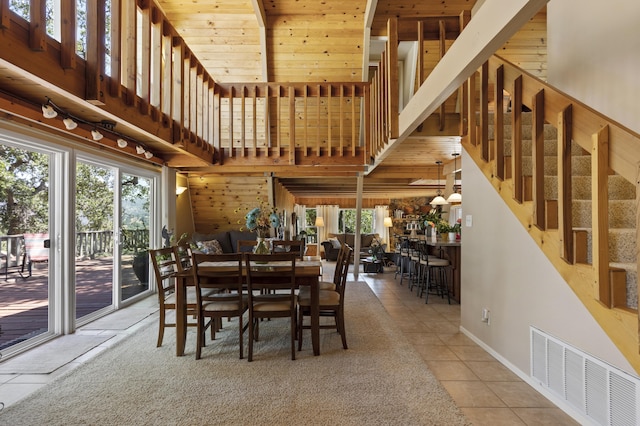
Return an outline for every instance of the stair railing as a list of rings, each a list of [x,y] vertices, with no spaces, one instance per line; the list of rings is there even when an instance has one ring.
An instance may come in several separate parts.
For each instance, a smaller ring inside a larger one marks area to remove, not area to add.
[[[468,134],[463,140],[466,149],[550,260],[612,339],[634,366],[640,367],[638,352],[638,311],[626,308],[626,290],[624,280],[612,279],[617,271],[609,266],[608,176],[613,172],[636,184],[640,161],[640,135],[628,129],[522,70],[494,54],[469,81],[469,104],[475,111],[470,111]],[[592,265],[577,263],[576,231],[572,226],[571,159],[571,145],[572,141],[591,154],[592,208]],[[544,123],[552,124],[557,130],[558,185],[557,214],[557,231],[549,226],[549,218],[554,216],[555,200],[546,200],[544,193]],[[532,176],[524,176],[522,158],[523,145],[521,129],[523,105],[532,111]],[[511,158],[504,154],[505,138],[503,127],[505,115],[504,92],[510,93],[510,111],[513,129]],[[489,140],[489,113],[493,108],[494,138]],[[639,218],[635,229],[640,229]],[[511,185],[503,184],[510,179]]]

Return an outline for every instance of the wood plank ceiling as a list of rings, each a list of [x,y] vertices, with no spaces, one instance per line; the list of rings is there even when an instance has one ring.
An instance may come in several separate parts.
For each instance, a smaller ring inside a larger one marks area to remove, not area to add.
[[[217,82],[346,82],[367,80],[368,75],[363,78],[363,69],[368,72],[370,60],[377,61],[377,53],[369,48],[371,40],[365,38],[369,24],[371,37],[376,40],[385,39],[388,18],[413,18],[457,16],[473,7],[476,0],[390,0],[386,1],[366,0],[194,0],[187,3],[182,0],[156,0],[159,6],[195,55]],[[397,149],[386,159],[383,167],[365,179],[365,197],[433,194],[437,171],[435,161],[451,162],[451,152],[461,152],[458,139],[417,134]],[[296,196],[333,196],[353,197],[355,193],[355,178],[332,179],[320,176],[286,176],[279,179]],[[430,180],[431,185],[411,186],[407,184],[420,178]]]

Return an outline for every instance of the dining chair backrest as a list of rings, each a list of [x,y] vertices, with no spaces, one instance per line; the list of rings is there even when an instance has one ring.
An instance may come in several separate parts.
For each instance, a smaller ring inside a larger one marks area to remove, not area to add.
[[[338,276],[337,281],[333,281],[336,285],[336,290],[340,295],[341,300],[343,300],[346,283],[353,249],[345,244],[343,248],[343,255],[341,261],[336,263],[336,269],[338,272]]]
[[[179,271],[178,262],[176,256],[174,247],[167,247],[159,249],[152,249],[148,251],[151,258],[158,292],[161,302],[164,302],[164,300],[169,293],[173,293],[175,289],[175,274]]]
[[[237,241],[236,252],[239,253],[245,253],[252,252],[254,248],[257,244],[257,240],[239,240]]]
[[[298,254],[298,259],[302,259],[304,255],[304,242],[301,240],[272,240],[271,243],[271,252],[275,254],[276,253],[285,252]]]
[[[177,265],[180,272],[185,271],[190,269],[192,265],[192,250],[190,244],[181,244],[174,247],[175,251],[175,255],[178,261]]]
[[[197,296],[200,297],[200,289],[205,288],[209,289],[232,290],[237,294],[242,294],[243,288],[243,277],[242,272],[244,255],[240,253],[220,254],[206,254],[193,251],[191,263],[192,265],[191,269],[193,278],[197,291]],[[227,293],[223,297],[229,297]]]
[[[247,253],[245,256],[245,269],[247,286],[251,297],[252,290],[278,290],[295,288],[295,267],[297,254],[291,253],[261,254]]]
[[[348,255],[352,254],[352,249],[346,244],[342,244],[336,260],[336,266],[334,270],[334,274],[332,282],[337,286],[341,279],[341,266],[344,260],[345,252],[346,254],[348,250]]]

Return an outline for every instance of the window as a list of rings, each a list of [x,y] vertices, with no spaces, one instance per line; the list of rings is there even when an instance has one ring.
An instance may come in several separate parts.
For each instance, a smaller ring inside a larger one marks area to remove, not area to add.
[[[339,213],[339,227],[340,233],[355,233],[356,225],[356,209],[342,209]],[[373,233],[374,211],[371,209],[361,209],[360,232],[362,233]]]
[[[316,208],[305,208],[305,216],[306,214],[304,225],[304,230],[307,234],[306,239],[307,243],[317,244],[317,228],[315,225],[317,214]]]

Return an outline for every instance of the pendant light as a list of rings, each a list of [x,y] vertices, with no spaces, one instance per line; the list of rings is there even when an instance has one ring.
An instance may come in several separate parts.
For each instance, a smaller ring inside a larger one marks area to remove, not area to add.
[[[461,194],[456,191],[455,186],[455,176],[457,169],[457,156],[461,155],[457,153],[453,153],[452,155],[454,158],[454,183],[453,188],[454,186],[454,192],[447,198],[447,202],[450,203],[461,203],[462,199],[462,198]]]
[[[440,165],[442,165],[442,161],[436,161],[436,163],[438,167],[438,183],[437,196],[432,200],[430,204],[433,206],[441,205],[445,205],[449,203],[441,196],[440,185]]]

